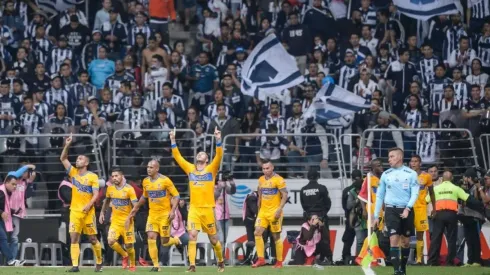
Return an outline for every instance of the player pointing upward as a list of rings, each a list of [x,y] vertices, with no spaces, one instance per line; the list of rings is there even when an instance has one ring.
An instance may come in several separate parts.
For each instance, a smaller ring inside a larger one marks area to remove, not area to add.
[[[104,215],[110,204],[112,207],[111,221],[108,233],[108,243],[111,248],[123,257],[122,266],[124,269],[128,268],[128,260],[129,262],[129,270],[133,272],[136,271],[135,250],[133,246],[135,241],[134,236],[134,226],[132,226],[128,229],[125,228],[125,222],[132,209],[137,201],[135,190],[131,185],[127,184],[122,171],[117,167],[113,167],[111,175],[111,185],[107,188],[106,195],[99,218],[99,223],[104,224],[105,215]],[[125,251],[118,242],[119,237],[123,237],[126,250]]]
[[[255,232],[254,232],[258,258],[257,262],[252,265],[253,268],[259,267],[265,265],[264,254],[264,245],[263,236],[264,230],[270,226],[272,235],[275,242],[277,263],[276,261],[274,268],[282,268],[283,252],[283,244],[280,238],[280,234],[282,230],[283,209],[287,201],[288,195],[285,181],[282,177],[275,173],[273,164],[268,160],[264,160],[262,164],[262,170],[264,175],[259,178],[258,193],[259,197],[258,200],[258,213],[255,225]]]
[[[71,242],[70,250],[73,267],[67,272],[79,272],[78,263],[79,265],[80,249],[79,245],[81,232],[88,235],[96,258],[96,272],[102,272],[102,256],[101,243],[97,240],[96,219],[94,204],[98,196],[99,190],[98,176],[88,170],[89,158],[84,155],[78,155],[76,162],[76,167],[72,166],[68,159],[68,154],[69,148],[72,142],[72,134],[67,139],[63,150],[60,157],[61,162],[67,171],[73,185],[72,190],[72,199],[70,209],[70,218],[69,230]]]
[[[143,195],[140,200],[131,212],[126,222],[127,226],[132,226],[132,219],[141,206],[143,206],[149,199],[149,213],[146,228],[148,239],[148,249],[153,265],[151,272],[156,272],[160,271],[158,255],[157,237],[160,235],[162,245],[167,246],[178,245],[181,241],[177,238],[170,238],[170,223],[175,214],[179,199],[179,194],[173,183],[169,178],[159,174],[160,164],[155,160],[151,160],[147,166],[148,177],[145,178],[142,183],[143,189]]]
[[[186,272],[195,272],[196,244],[198,233],[201,230],[208,235],[210,241],[213,246],[218,264],[218,272],[224,272],[224,263],[222,250],[222,246],[218,239],[216,228],[214,211],[215,203],[214,192],[215,180],[223,154],[223,150],[221,142],[221,132],[215,128],[216,150],[216,154],[212,162],[208,165],[209,160],[206,152],[200,152],[196,155],[195,164],[188,163],[181,155],[177,147],[175,140],[175,130],[170,132],[171,145],[173,156],[176,161],[189,178],[190,202],[190,207],[188,215],[188,222],[189,242],[188,246],[190,267]]]

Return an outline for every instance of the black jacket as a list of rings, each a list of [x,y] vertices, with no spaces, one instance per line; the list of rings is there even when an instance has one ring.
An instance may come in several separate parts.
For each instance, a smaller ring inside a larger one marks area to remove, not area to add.
[[[307,213],[316,213],[320,216],[326,216],[329,211],[331,207],[331,199],[330,201],[328,190],[326,186],[320,184],[316,181],[311,181],[301,189],[300,197],[300,201],[304,212]]]

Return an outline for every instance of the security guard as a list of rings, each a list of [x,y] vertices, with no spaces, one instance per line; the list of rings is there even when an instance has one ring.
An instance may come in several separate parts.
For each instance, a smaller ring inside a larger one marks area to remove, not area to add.
[[[438,262],[443,234],[446,229],[446,237],[448,245],[448,253],[446,261],[451,266],[456,255],[457,227],[458,219],[457,215],[458,209],[458,200],[465,201],[467,206],[476,209],[480,209],[484,206],[480,202],[471,197],[461,188],[452,183],[452,172],[446,171],[443,175],[443,182],[435,187],[434,186],[436,214],[433,217],[433,229],[431,237],[431,244],[429,250],[429,255],[428,264],[434,266],[438,265]],[[427,203],[431,201],[429,194],[426,198]]]

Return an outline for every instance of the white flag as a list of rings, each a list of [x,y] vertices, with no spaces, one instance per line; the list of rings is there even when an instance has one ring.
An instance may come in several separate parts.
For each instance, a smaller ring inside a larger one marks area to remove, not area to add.
[[[282,92],[305,81],[297,66],[294,57],[289,54],[275,35],[271,34],[264,38],[254,49],[246,61],[242,69],[242,80],[241,87],[243,94],[248,95],[264,101],[266,97],[283,98]]]

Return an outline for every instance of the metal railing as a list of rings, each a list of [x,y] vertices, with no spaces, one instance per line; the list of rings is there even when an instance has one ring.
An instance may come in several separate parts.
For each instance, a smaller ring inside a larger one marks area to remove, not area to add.
[[[38,216],[56,216],[59,211],[61,204],[57,195],[59,185],[66,175],[66,171],[59,159],[63,148],[61,147],[51,147],[49,142],[50,138],[66,138],[69,134],[38,134],[36,135],[4,135],[0,136],[0,143],[2,147],[0,168],[1,174],[5,175],[9,171],[17,170],[22,162],[27,162],[36,165],[36,172],[37,176],[34,182],[36,187],[35,195],[29,199],[28,204],[31,208],[40,210],[35,213],[29,213],[29,217]],[[68,159],[74,164],[78,155],[82,154],[87,156],[91,161],[89,170],[97,174],[100,178],[105,178],[103,170],[103,165],[100,153],[99,155],[97,138],[95,135],[83,134],[73,134],[73,142],[69,150]],[[20,148],[12,142],[7,142],[8,140],[12,141],[15,139],[21,140]],[[34,141],[35,145],[31,145]]]
[[[221,164],[221,169],[230,170],[236,178],[247,178],[254,177],[258,178],[261,174],[257,159],[264,158],[271,159],[269,154],[274,155],[272,160],[274,164],[276,173],[293,178],[305,178],[307,171],[307,167],[314,166],[320,166],[323,159],[323,149],[328,150],[328,167],[320,167],[320,174],[322,178],[339,178],[343,187],[345,176],[342,167],[342,152],[338,145],[338,140],[333,134],[327,133],[319,134],[232,134],[225,136],[223,140],[224,152],[223,160]],[[267,143],[272,142],[269,138],[276,139],[283,138],[287,139],[289,137],[318,138],[317,143],[309,146],[316,147],[317,154],[313,155],[303,154],[297,151],[289,150],[283,145],[278,155],[274,148],[267,148]],[[236,147],[236,138],[243,138],[245,137],[252,138],[244,143],[240,139],[238,147]],[[326,139],[326,144],[322,144],[320,139]],[[235,155],[237,149],[239,154]],[[287,152],[285,156],[284,151]]]
[[[160,172],[171,177],[177,188],[182,192],[187,192],[187,177],[176,164],[172,155],[170,141],[168,137],[170,130],[154,129],[136,130],[122,129],[114,132],[111,149],[112,151],[112,159],[111,164],[120,166],[125,173],[126,179],[138,182],[147,176],[146,167],[149,160],[155,159],[160,162]],[[176,129],[176,142],[183,157],[192,163],[196,153],[196,136],[194,131],[186,129],[182,130]],[[139,133],[135,138],[135,133]]]
[[[356,166],[353,159],[355,150],[353,149],[357,147],[356,142],[354,138],[361,138],[361,134],[342,134],[339,139],[341,143],[343,139],[348,138],[350,139],[349,152],[349,156],[351,161],[348,162],[344,160],[342,163],[342,167],[345,172],[349,171],[349,175],[353,173],[352,172]],[[359,155],[356,163],[360,162],[362,160]],[[344,146],[340,146],[344,156]]]
[[[360,158],[364,160],[364,148],[368,147],[376,158],[388,159],[388,150],[392,147],[397,147],[390,139],[376,138],[374,133],[380,133],[379,135],[388,133],[392,134],[398,132],[401,134],[405,151],[405,162],[408,162],[411,155],[418,152],[422,159],[422,164],[438,164],[440,168],[449,168],[454,170],[455,175],[463,173],[466,168],[471,166],[478,165],[478,158],[476,153],[474,140],[471,132],[467,129],[458,128],[454,129],[427,129],[403,129],[399,128],[395,129],[380,129],[374,128],[365,130],[362,134],[361,139]],[[362,171],[364,168],[364,162],[360,162],[357,167]],[[413,133],[416,138],[404,136],[406,133]],[[435,133],[429,136],[427,133]],[[365,144],[370,141],[373,144]],[[422,141],[422,137],[427,138]],[[418,136],[420,137],[417,141]]]
[[[479,143],[481,151],[481,157],[484,167],[486,170],[490,169],[490,134],[481,134],[479,138]]]

